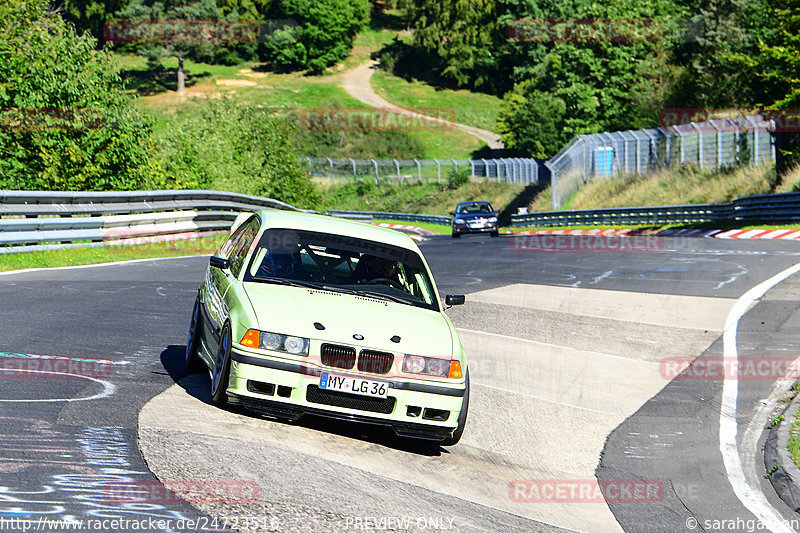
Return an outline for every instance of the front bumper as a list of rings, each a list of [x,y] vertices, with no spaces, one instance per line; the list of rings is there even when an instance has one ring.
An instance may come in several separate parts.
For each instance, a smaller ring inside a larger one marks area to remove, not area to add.
[[[400,436],[440,441],[450,436],[456,427],[465,391],[463,383],[448,385],[362,374],[334,368],[321,368],[313,364],[299,363],[243,352],[234,348],[231,353],[232,362],[228,392],[230,403],[260,413],[281,418],[296,420],[307,414],[390,427]],[[323,371],[344,375],[351,375],[389,383],[389,392],[386,400],[319,389],[320,375]]]
[[[461,235],[466,234],[475,234],[494,233],[498,232],[499,228],[497,224],[488,224],[483,227],[477,228],[471,228],[467,225],[452,225],[452,233]]]

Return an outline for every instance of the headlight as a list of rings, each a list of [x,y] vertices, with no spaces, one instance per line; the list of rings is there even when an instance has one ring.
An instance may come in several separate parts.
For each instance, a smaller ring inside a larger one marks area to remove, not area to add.
[[[457,219],[453,222],[457,225],[462,225],[466,224],[466,221],[462,219]]]
[[[309,340],[304,338],[250,329],[244,335],[240,343],[244,346],[266,350],[281,351],[297,355],[308,355]]]
[[[488,220],[488,222],[493,223],[498,221],[497,217],[490,217]]]
[[[462,378],[460,361],[448,359],[411,355],[405,355],[403,362],[402,371],[407,373],[436,376],[441,377]]]

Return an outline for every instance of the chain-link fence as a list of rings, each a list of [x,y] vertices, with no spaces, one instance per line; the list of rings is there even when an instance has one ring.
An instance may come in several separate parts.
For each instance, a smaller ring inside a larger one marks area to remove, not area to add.
[[[515,158],[467,160],[445,159],[415,160],[397,160],[312,158],[306,157],[300,160],[306,164],[309,176],[327,178],[332,181],[373,181],[377,183],[411,183],[446,182],[453,173],[468,173],[473,181],[495,180],[501,183],[539,184],[539,161],[535,159]]]
[[[718,168],[729,165],[748,164],[753,166],[775,162],[775,150],[770,133],[775,124],[759,115],[730,119],[711,120],[704,122],[694,122],[663,128],[583,135],[576,137],[563,149],[544,164],[550,171],[553,209],[557,209],[578,189],[591,180],[606,178],[621,174],[647,174],[663,168],[670,168],[686,164],[696,164],[702,169]]]

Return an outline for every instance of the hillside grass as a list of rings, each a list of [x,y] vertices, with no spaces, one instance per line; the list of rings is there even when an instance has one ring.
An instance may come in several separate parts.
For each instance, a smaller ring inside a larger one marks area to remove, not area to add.
[[[524,190],[525,186],[514,184],[499,184],[495,182],[467,183],[455,188],[450,188],[445,184],[434,183],[393,185],[376,185],[370,182],[364,182],[345,184],[331,184],[320,182],[318,187],[323,196],[325,209],[395,212],[440,215],[447,215],[459,201],[484,200],[491,202],[496,210],[501,211],[511,204]]]
[[[716,171],[700,169],[694,166],[685,166],[677,169],[644,176],[634,174],[592,181],[572,195],[562,208],[570,210],[627,207],[717,203],[724,203],[743,196],[796,191],[800,189],[800,166],[794,169],[779,181],[774,166],[766,165],[758,167],[741,167]],[[537,196],[529,206],[529,211],[552,211],[552,198],[549,188]]]
[[[136,101],[138,107],[151,113],[154,118],[154,133],[158,136],[186,116],[195,113],[204,100],[223,97],[235,97],[254,107],[288,113],[311,109],[371,109],[366,105],[350,96],[341,85],[343,77],[342,73],[331,73],[320,76],[308,76],[301,72],[287,73],[266,72],[259,63],[249,62],[234,66],[211,65],[185,60],[184,67],[187,77],[186,90],[181,96],[176,93],[177,58],[164,59],[161,63],[164,70],[156,72],[148,71],[146,60],[140,56],[117,54],[116,59],[121,74],[126,80],[128,92],[139,96]],[[466,159],[484,146],[482,142],[460,130],[450,129],[443,133],[437,130],[412,130],[399,132],[409,140],[399,144],[408,148],[399,157],[406,159],[420,159],[447,158]],[[299,136],[295,148],[300,156],[344,158],[351,157],[379,157],[389,147],[397,146],[397,132],[374,131],[365,145],[358,132],[341,131],[334,145],[309,144],[305,136]],[[367,45],[363,45],[363,51],[350,56],[357,65],[368,58]],[[368,37],[362,37],[362,42],[377,42],[388,37],[377,38],[378,30],[366,30]],[[347,147],[358,144],[362,153],[356,154],[347,153]],[[298,119],[298,129],[303,127]]]
[[[502,100],[496,96],[462,90],[439,89],[419,81],[408,81],[384,70],[378,69],[372,77],[372,84],[375,91],[389,102],[405,108],[416,109],[423,108],[447,110],[452,113],[454,121],[483,129],[489,131],[494,131],[497,114]],[[443,117],[449,118],[449,114]]]

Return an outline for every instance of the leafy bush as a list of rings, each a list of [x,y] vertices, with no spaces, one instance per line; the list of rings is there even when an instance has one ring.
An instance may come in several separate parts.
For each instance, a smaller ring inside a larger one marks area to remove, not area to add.
[[[458,170],[451,168],[447,180],[447,189],[451,190],[455,190],[459,188],[469,182],[470,178],[471,170],[467,168],[462,168]]]
[[[78,36],[72,26],[47,9],[45,0],[24,0],[0,3],[0,152],[0,189],[72,190],[123,190],[139,188],[143,182],[159,172],[150,158],[152,147],[150,140],[151,121],[133,108],[130,99],[124,93],[112,59],[107,52],[96,50],[96,40],[88,34]]]
[[[311,129],[301,126],[296,129],[294,136],[294,144],[298,152],[309,157],[396,159],[410,159],[422,157],[425,152],[425,147],[421,141],[404,130],[382,130],[370,129],[367,121],[356,121],[346,129]],[[334,101],[330,108],[331,113],[338,109],[348,112],[340,102]],[[371,113],[371,109],[364,109],[365,113]]]
[[[302,208],[316,208],[320,198],[309,178],[301,169],[291,143],[293,125],[284,117],[279,117],[237,102],[229,97],[199,103],[197,112],[177,118],[158,140],[158,154],[165,170],[164,176],[151,186],[158,188],[203,188],[224,190],[274,198]]]
[[[329,66],[345,58],[350,52],[355,37],[368,21],[370,3],[366,0],[278,0],[270,12],[276,19],[287,18],[297,22],[296,26],[288,26],[276,31],[272,35],[259,49],[259,54],[262,60],[272,63],[276,68],[287,70],[309,69],[314,73],[321,73]]]

